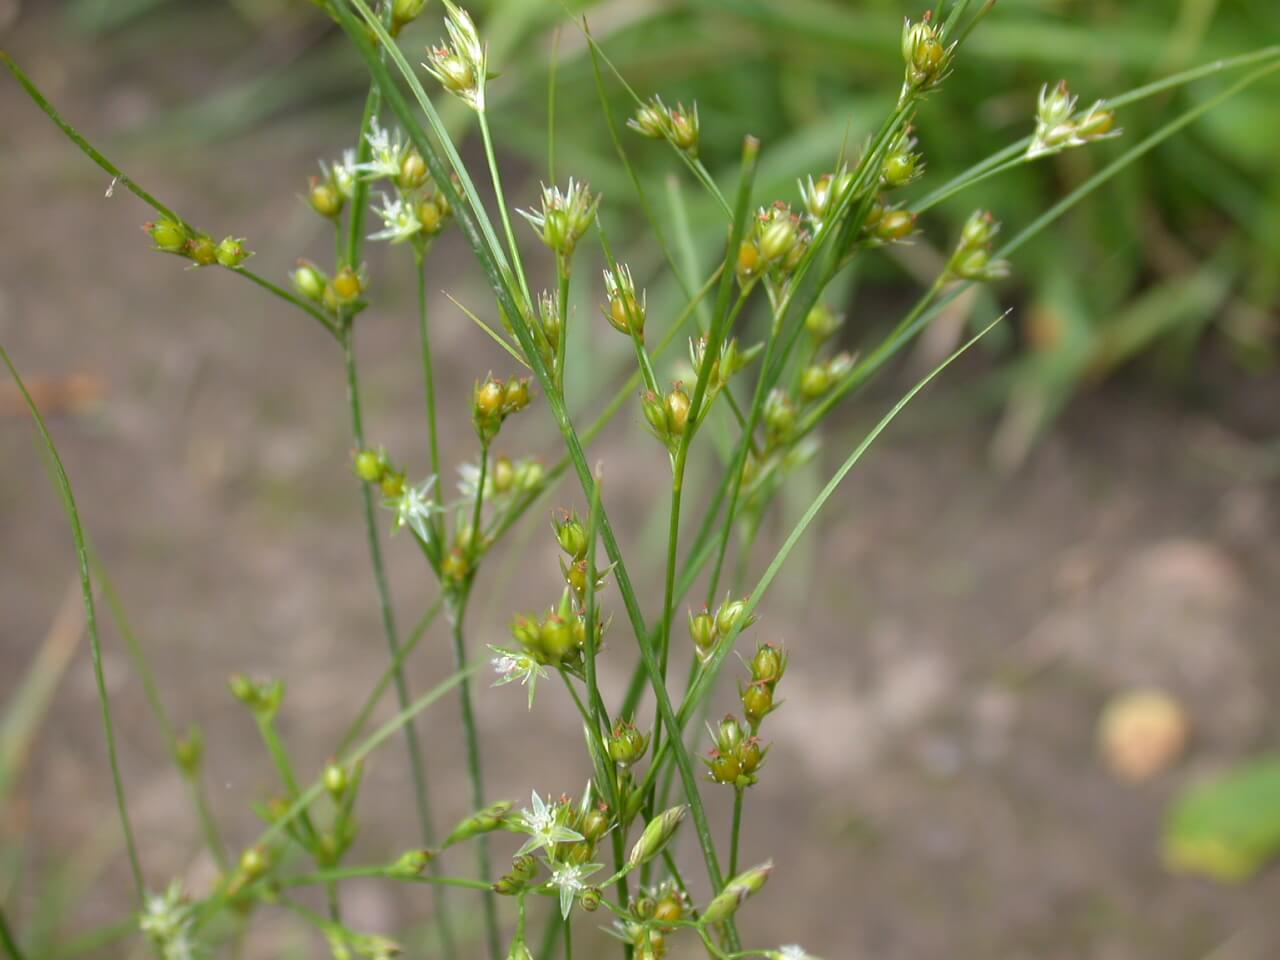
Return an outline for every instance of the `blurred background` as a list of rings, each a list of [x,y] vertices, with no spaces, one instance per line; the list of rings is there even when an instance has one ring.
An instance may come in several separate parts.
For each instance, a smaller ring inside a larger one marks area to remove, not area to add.
[[[1016,255],[1010,280],[951,309],[826,431],[823,454],[790,480],[753,563],[761,566],[833,469],[908,384],[1003,307],[1013,316],[906,413],[848,479],[765,602],[752,638],[785,642],[793,654],[766,771],[747,799],[744,860],[777,859],[776,875],[743,916],[745,939],[837,958],[1266,958],[1280,955],[1279,876],[1265,867],[1280,847],[1280,630],[1280,375],[1280,82],[1273,77],[1231,99],[1136,163]],[[319,768],[385,666],[349,454],[340,356],[312,324],[232,277],[152,255],[139,225],[152,214],[77,152],[6,76],[0,84],[0,337],[50,419],[86,521],[178,723],[203,726],[212,806],[233,850],[259,832],[250,805],[272,791],[270,760],[223,680],[238,669],[287,679],[284,731],[306,776]],[[299,255],[328,263],[332,239],[300,197],[317,162],[351,146],[368,80],[340,33],[309,3],[286,0],[0,0],[0,40],[71,121],[135,179],[210,234],[247,236],[257,272],[280,282]],[[63,956],[131,908],[66,524],[18,394],[5,382],[0,404],[0,899],[33,957]],[[764,141],[759,200],[798,200],[795,178],[831,169],[843,144],[860,145],[898,95],[900,18],[921,10],[898,0],[575,0],[611,59],[640,94],[699,103],[706,166],[730,183],[744,132]],[[1065,79],[1086,103],[1210,60],[1280,42],[1272,0],[1001,0],[916,122],[928,169],[917,196],[1029,131],[1040,84]],[[677,308],[603,120],[584,43],[559,2],[474,2],[490,51],[492,120],[513,206],[531,206],[547,173],[547,69],[557,50],[556,177],[582,177],[603,193],[609,234],[648,284],[654,329]],[[837,298],[849,350],[875,342],[932,279],[965,217],[985,206],[1014,232],[1143,136],[1232,82],[1212,78],[1122,110],[1123,137],[1010,172],[930,210],[918,245],[865,259]],[[204,889],[214,870],[116,628],[105,626],[106,668],[148,881]],[[427,462],[409,265],[384,249],[369,251],[374,307],[358,321],[369,434],[420,476]],[[589,772],[573,707],[548,688],[528,718],[518,691],[477,689],[492,798],[578,791]],[[627,553],[658,604],[666,462],[629,407],[595,446]],[[471,626],[472,651],[503,641],[512,613],[547,604],[559,579],[546,508],[578,503],[568,485],[535,510],[489,566]],[[475,456],[466,406],[472,381],[509,363],[440,292],[433,304],[448,448]],[[378,862],[416,842],[402,750],[391,744],[371,764],[354,862]],[[440,823],[468,813],[455,709],[443,702],[421,722]],[[723,241],[718,213],[658,144],[626,141],[660,204],[675,174],[705,265]],[[627,344],[600,324],[578,323],[579,349],[598,359],[569,377],[580,420],[629,373]],[[343,890],[352,925],[401,933],[429,920],[429,896],[370,881]],[[429,261],[428,286],[483,310],[485,292],[458,237],[448,234]],[[298,925],[264,911],[254,921],[246,957],[314,957],[324,947]],[[411,543],[387,546],[398,611],[406,629],[435,597]],[[503,453],[556,458],[555,429],[539,408],[502,436]],[[415,690],[451,672],[446,636],[437,630],[409,664]],[[441,34],[436,5],[402,37],[411,51]],[[615,696],[632,668],[620,643],[602,669]],[[599,292],[581,283],[576,315],[593,317]],[[708,786],[714,816],[727,832],[729,799]],[[89,955],[145,955],[136,937]],[[445,114],[476,156],[465,115]]]

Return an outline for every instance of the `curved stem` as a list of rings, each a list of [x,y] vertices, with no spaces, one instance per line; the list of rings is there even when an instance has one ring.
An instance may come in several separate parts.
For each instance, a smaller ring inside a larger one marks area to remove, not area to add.
[[[514,272],[527,305],[533,305],[525,276],[525,272],[507,208],[498,168],[486,112],[482,109],[478,114],[479,124],[494,191],[510,254]]]

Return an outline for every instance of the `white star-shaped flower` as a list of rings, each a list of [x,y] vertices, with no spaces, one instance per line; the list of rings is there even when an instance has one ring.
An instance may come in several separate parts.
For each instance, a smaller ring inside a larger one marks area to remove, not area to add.
[[[371,123],[366,139],[371,149],[370,161],[355,166],[354,170],[358,171],[370,179],[387,178],[396,178],[400,176],[403,162],[407,151],[407,147],[399,130],[394,131],[381,127],[374,118]]]
[[[585,879],[601,869],[601,864],[561,864],[554,870],[549,885],[558,888],[562,917],[567,920],[574,901],[588,886]]]
[[[325,179],[331,181],[338,191],[348,200],[353,198],[358,175],[355,150],[347,149],[343,151],[341,161],[334,163],[331,167],[321,160],[320,167]]]
[[[527,653],[489,646],[496,655],[491,662],[499,677],[494,686],[504,685],[518,680],[528,687],[528,705],[531,710],[533,704],[537,679],[548,675],[546,669]]]
[[[417,235],[422,230],[422,225],[412,203],[398,197],[393,199],[381,193],[382,208],[372,208],[384,222],[383,229],[369,235],[368,240],[388,240],[393,244],[403,243]]]
[[[402,493],[397,497],[388,501],[386,505],[396,511],[395,530],[408,526],[421,539],[425,542],[430,540],[430,530],[428,523],[431,513],[439,511],[439,507],[431,500],[429,495],[436,478],[431,476],[416,488],[406,485]]]
[[[778,951],[774,952],[774,957],[778,960],[819,960],[808,953],[799,945],[793,944],[782,946]]]
[[[556,805],[544,803],[535,790],[531,795],[532,809],[522,811],[513,822],[517,829],[529,834],[529,838],[519,850],[518,855],[526,854],[542,848],[546,849],[550,859],[557,842],[576,842],[584,839],[581,834],[557,822],[556,815]]]

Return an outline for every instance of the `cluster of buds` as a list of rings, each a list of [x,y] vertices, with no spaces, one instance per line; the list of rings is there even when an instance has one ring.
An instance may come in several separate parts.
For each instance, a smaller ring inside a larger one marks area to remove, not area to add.
[[[746,729],[733,715],[727,715],[716,728],[711,730],[714,746],[705,761],[711,780],[742,790],[754,784],[769,749],[759,741],[759,730],[764,718],[780,705],[774,701],[776,687],[786,670],[787,657],[783,648],[770,644],[761,644],[749,664],[752,679],[738,688],[747,725]]]
[[[322,304],[325,308],[333,312],[358,306],[368,282],[367,274],[363,267],[358,270],[345,265],[332,277],[327,276],[318,266],[308,260],[299,260],[290,276],[294,287],[306,299]]]
[[[707,378],[705,406],[709,406],[711,402],[722,389],[727,386],[731,378],[753,361],[763,348],[763,344],[757,344],[745,350],[741,349],[736,338],[730,338],[721,344],[719,354],[713,361]],[[690,359],[694,372],[700,372],[706,359],[707,342],[705,337],[690,338]]]
[[[896,135],[890,144],[881,165],[880,182],[886,189],[905,186],[917,180],[924,172],[923,156],[915,150],[917,143],[911,127],[906,127]]]
[[[425,544],[433,544],[432,517],[441,510],[432,494],[436,477],[429,477],[417,486],[408,483],[404,472],[392,463],[383,449],[365,448],[354,453],[354,472],[361,481],[378,487],[383,496],[383,506],[395,513],[394,531],[409,527]]]
[[[538,664],[560,667],[575,673],[581,672],[587,633],[586,618],[573,612],[567,591],[558,609],[549,610],[541,617],[517,616],[511,627],[512,635],[524,652]],[[603,624],[596,623],[596,641],[598,644],[603,633]]]
[[[947,264],[947,274],[953,278],[982,282],[1004,278],[1008,273],[1008,264],[1005,260],[992,260],[992,242],[1001,227],[989,211],[974,211],[965,223],[957,247]]]
[[[566,584],[570,589],[580,608],[585,605],[589,578],[587,557],[589,542],[589,533],[573,512],[563,511],[557,517],[553,517],[552,525],[558,543],[568,558],[560,558],[560,569]],[[600,590],[604,585],[608,572],[597,570],[592,590]]]
[[[667,955],[666,935],[689,917],[690,905],[687,897],[675,882],[669,879],[654,888],[641,888],[631,901],[629,914],[632,919],[617,922],[610,934],[633,947],[635,957],[645,960],[659,960]]]
[[[644,343],[644,326],[646,314],[646,296],[643,290],[638,296],[629,267],[619,264],[615,270],[605,270],[604,274],[607,302],[601,309],[610,324],[618,331],[632,337],[640,343]]]
[[[426,162],[418,150],[406,141],[400,131],[383,128],[374,120],[366,137],[371,157],[366,163],[354,165],[344,161],[349,171],[338,165],[328,172],[330,182],[313,182],[310,200],[319,213],[336,217],[341,210],[343,197],[352,198],[351,186],[343,186],[359,175],[369,180],[388,180],[394,189],[394,195],[381,194],[381,207],[372,207],[384,226],[368,236],[371,240],[386,240],[394,244],[412,242],[421,249],[447,226],[452,217],[452,207],[445,196],[433,188]],[[337,200],[333,206],[328,205],[328,200]]]
[[[847,352],[842,351],[824,361],[816,360],[803,368],[800,373],[797,388],[801,399],[807,403],[821,398],[853,368],[853,356]]]
[[[449,0],[444,0],[447,10],[445,25],[450,40],[426,49],[427,60],[421,65],[448,91],[479,113],[485,110],[485,85],[487,78],[487,52],[480,40],[474,22],[469,13]]]
[[[483,443],[489,443],[498,433],[504,420],[509,416],[523,409],[529,404],[531,397],[528,378],[511,378],[505,381],[495,378],[490,374],[474,386],[472,408],[473,423]]]
[[[751,626],[756,620],[755,615],[747,613],[747,600],[727,597],[713,615],[707,608],[696,614],[691,611],[689,617],[689,631],[698,659],[705,664],[710,660],[721,643]]]
[[[799,190],[804,207],[815,232],[820,232],[842,204],[852,188],[855,176],[843,162],[836,171],[823,174],[815,181],[811,174],[806,181],[799,181]]]
[[[802,218],[783,201],[776,201],[772,206],[758,210],[750,235],[739,246],[736,267],[739,282],[745,286],[759,277],[764,276],[776,284],[784,283],[798,265],[808,247],[811,237],[803,227]]]
[[[676,383],[664,397],[647,390],[641,397],[642,410],[646,421],[653,435],[666,446],[673,455],[678,447],[681,439],[689,428],[691,399],[680,383]]]
[[[882,197],[877,197],[869,210],[863,225],[863,235],[870,246],[877,246],[907,242],[916,231],[916,215],[910,211],[890,204]]]
[[[599,890],[587,882],[587,878],[602,868],[600,864],[592,862],[599,842],[615,825],[608,805],[596,801],[593,788],[589,781],[580,803],[575,805],[567,795],[557,801],[545,802],[534,792],[531,806],[512,819],[508,829],[529,835],[513,862],[513,870],[492,886],[495,892],[510,895],[520,894],[538,874],[539,862],[532,856],[540,852],[551,875],[545,890],[558,892],[563,917],[567,919],[575,901],[588,911],[595,911],[601,903]]]
[[[563,192],[557,187],[543,185],[540,208],[518,211],[532,226],[544,244],[565,262],[572,256],[577,244],[592,224],[600,201],[599,197],[593,195],[587,185],[570,178],[567,189]]]
[[[905,19],[901,39],[901,51],[905,66],[904,84],[900,96],[900,103],[912,96],[922,95],[937,87],[951,71],[956,43],[946,44],[941,27],[932,22],[932,13],[926,12],[920,21],[914,23],[909,19]]]
[[[697,157],[700,137],[700,124],[696,102],[690,110],[680,102],[673,108],[666,106],[660,97],[656,96],[640,106],[632,119],[628,120],[627,126],[642,136],[652,139],[665,139],[678,149],[692,157]]]
[[[1096,140],[1119,136],[1121,131],[1115,128],[1115,114],[1100,100],[1094,103],[1082,117],[1075,119],[1077,98],[1071,95],[1064,80],[1051,87],[1048,83],[1042,87],[1038,98],[1035,134],[1025,156],[1032,158],[1056,153],[1064,149],[1083,145]]]
[[[233,696],[260,718],[269,719],[276,715],[283,701],[285,688],[283,680],[257,680],[238,673],[229,677],[228,686]]]
[[[144,224],[144,228],[150,236],[157,251],[183,256],[191,261],[196,266],[210,266],[217,265],[234,270],[253,254],[244,245],[245,239],[228,236],[218,243],[206,234],[195,232],[181,222],[167,217]]]

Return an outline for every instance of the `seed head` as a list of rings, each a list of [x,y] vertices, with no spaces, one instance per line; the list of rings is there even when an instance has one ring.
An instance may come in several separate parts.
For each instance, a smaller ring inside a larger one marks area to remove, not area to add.
[[[445,23],[450,40],[427,49],[427,60],[422,64],[441,84],[445,89],[466,103],[478,113],[485,110],[485,85],[487,78],[487,53],[479,38],[474,22],[469,13],[449,0],[444,0],[448,10]]]

